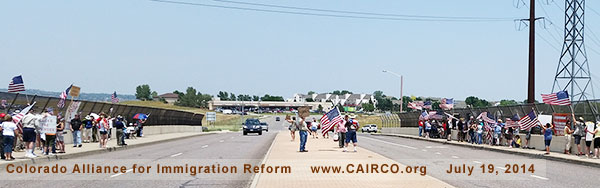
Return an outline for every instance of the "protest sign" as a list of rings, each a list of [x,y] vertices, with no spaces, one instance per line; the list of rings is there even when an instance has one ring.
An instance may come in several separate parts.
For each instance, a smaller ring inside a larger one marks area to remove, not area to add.
[[[554,129],[556,133],[557,136],[563,136],[564,134],[564,129],[566,125],[566,123],[571,116],[571,114],[565,113],[554,113],[553,115],[553,119]]]
[[[306,117],[310,116],[310,107],[303,106],[305,107],[299,107],[298,110],[298,115],[301,117],[307,118]]]
[[[78,108],[80,107],[81,102],[79,101],[74,101],[73,103],[72,101],[67,109],[65,119],[65,130],[70,130],[70,120],[74,119],[78,112]]]
[[[71,88],[69,94],[70,96],[74,97],[78,97],[80,93],[80,87],[75,86],[71,86]]]
[[[40,119],[41,130],[41,133],[45,133],[54,134],[56,133],[57,123],[57,116],[46,116]]]

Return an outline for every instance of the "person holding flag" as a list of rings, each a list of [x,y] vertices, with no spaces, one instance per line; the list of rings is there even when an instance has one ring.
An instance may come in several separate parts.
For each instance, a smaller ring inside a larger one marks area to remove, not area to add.
[[[550,151],[550,142],[551,144],[553,130],[551,130],[555,127],[552,124],[548,123],[543,127],[544,137],[546,153],[544,154],[548,155]]]

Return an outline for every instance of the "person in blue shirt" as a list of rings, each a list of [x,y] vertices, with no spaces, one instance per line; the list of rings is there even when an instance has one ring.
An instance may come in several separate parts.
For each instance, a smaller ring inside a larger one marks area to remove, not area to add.
[[[493,145],[500,145],[500,139],[502,131],[502,127],[505,125],[502,123],[502,120],[498,120],[499,123],[494,127],[494,141]]]
[[[550,149],[550,145],[552,138],[552,133],[553,133],[552,129],[554,126],[552,124],[548,123],[543,127],[542,127],[544,130],[544,137],[546,152],[545,154],[549,154]]]

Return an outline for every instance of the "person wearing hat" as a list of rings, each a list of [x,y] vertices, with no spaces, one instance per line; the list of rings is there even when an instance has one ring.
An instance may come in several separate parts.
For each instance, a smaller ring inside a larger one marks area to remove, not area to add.
[[[359,128],[359,124],[357,120],[355,120],[356,116],[355,115],[351,115],[350,118],[350,120],[346,122],[345,126],[347,130],[346,134],[345,143],[344,147],[343,152],[347,152],[347,148],[350,141],[352,141],[353,145],[354,152],[357,152],[357,144],[358,146],[356,132]]]
[[[124,134],[125,124],[121,115],[118,115],[115,122],[114,121],[114,125],[116,129],[116,131],[117,145],[122,146],[127,145],[124,140],[125,136]]]
[[[79,114],[76,114],[74,118],[70,121],[70,129],[72,133],[73,137],[73,147],[81,147],[82,145],[81,132],[82,126],[82,122]]]
[[[91,141],[92,137],[92,131],[94,126],[94,122],[92,117],[89,115],[88,114],[82,122],[81,122],[83,130],[83,141],[84,143],[88,143]]]
[[[23,127],[23,140],[25,144],[26,148],[26,152],[25,156],[29,158],[33,158],[37,157],[34,153],[34,141],[35,143],[37,137],[36,130],[40,129],[39,121],[39,117],[38,117],[32,113],[34,113],[34,109],[33,108],[28,111],[28,113],[21,119],[21,123]]]

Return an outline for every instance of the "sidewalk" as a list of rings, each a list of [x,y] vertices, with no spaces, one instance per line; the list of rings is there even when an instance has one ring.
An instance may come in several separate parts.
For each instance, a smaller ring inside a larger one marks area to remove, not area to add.
[[[286,130],[278,133],[264,159],[263,163],[267,166],[273,166],[286,165],[291,167],[291,173],[287,174],[275,173],[257,173],[254,179],[251,187],[269,188],[270,187],[341,187],[345,188],[354,187],[452,187],[451,185],[426,175],[403,173],[353,173],[346,171],[349,164],[357,166],[367,164],[397,164],[400,170],[406,169],[405,164],[400,164],[390,159],[378,154],[359,147],[358,152],[343,152],[338,146],[338,142],[333,142],[332,139],[314,139],[309,134],[306,149],[310,152],[302,153],[298,152],[299,148],[299,138],[298,133],[295,141],[291,141],[290,134]],[[310,166],[333,166],[335,165],[342,166],[342,173],[313,173]],[[352,146],[348,149],[352,151]],[[358,138],[360,144],[360,135]]]
[[[66,144],[65,149],[66,153],[53,155],[44,156],[40,150],[37,150],[33,152],[39,157],[34,158],[27,158],[24,151],[18,152],[13,152],[13,156],[17,159],[10,161],[0,160],[0,169],[5,168],[7,164],[30,164],[45,161],[64,159],[74,158],[98,153],[115,151],[144,146],[161,142],[164,142],[204,135],[215,134],[215,132],[191,132],[187,133],[174,133],[151,135],[146,136],[135,139],[125,139],[127,146],[117,146],[117,142],[115,138],[108,141],[107,148],[99,148],[99,143],[83,143],[81,148],[74,148],[72,144]]]
[[[543,148],[529,149],[514,148],[510,148],[505,146],[492,146],[485,144],[480,145],[467,143],[468,142],[459,142],[455,140],[451,141],[447,141],[444,139],[429,139],[412,135],[396,134],[380,133],[378,134],[373,134],[371,135],[393,136],[411,139],[421,140],[426,141],[435,142],[454,145],[465,147],[469,147],[477,149],[483,149],[487,150],[520,155],[536,158],[558,161],[565,162],[587,165],[596,167],[600,167],[600,159],[593,159],[582,156],[570,155],[554,152],[550,152],[550,155],[545,155],[545,151],[542,151]],[[585,145],[586,144],[582,143],[583,150],[585,150]]]

